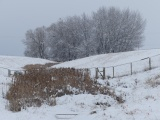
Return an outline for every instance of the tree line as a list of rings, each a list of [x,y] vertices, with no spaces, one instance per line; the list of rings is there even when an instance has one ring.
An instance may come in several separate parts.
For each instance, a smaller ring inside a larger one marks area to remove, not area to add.
[[[24,52],[25,56],[42,58],[55,60],[56,61],[68,61],[73,60],[78,58],[87,57],[92,55],[108,53],[117,52],[121,52],[134,50],[142,46],[142,44],[144,37],[145,20],[142,17],[139,12],[135,11],[131,11],[130,9],[125,9],[121,10],[117,8],[113,7],[108,8],[104,7],[100,7],[97,11],[92,13],[90,16],[85,14],[85,13],[80,16],[74,16],[68,17],[64,19],[60,19],[55,23],[52,24],[48,27],[39,27],[34,30],[29,30],[26,32],[26,36],[23,42],[26,47]]]

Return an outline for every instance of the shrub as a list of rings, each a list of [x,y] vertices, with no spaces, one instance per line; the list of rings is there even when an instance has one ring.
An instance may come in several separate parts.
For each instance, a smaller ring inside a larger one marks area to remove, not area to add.
[[[91,79],[89,75],[89,71],[86,69],[63,68],[57,68],[59,69],[53,68],[49,69],[40,65],[33,65],[35,66],[30,66],[26,67],[25,66],[26,70],[25,74],[19,74],[14,76],[14,82],[9,89],[8,93],[7,93],[6,97],[9,101],[10,105],[9,107],[11,111],[17,111],[21,110],[18,108],[24,108],[34,106],[41,106],[42,103],[45,103],[53,107],[56,103],[55,98],[58,97],[65,95],[75,94],[88,93],[93,94],[95,95],[99,93],[109,95],[119,102],[115,93],[110,91],[111,90],[107,87],[102,87],[101,85],[97,84]],[[16,107],[13,110],[12,106]]]
[[[146,82],[146,84],[150,85],[152,87],[156,87],[160,85],[160,75],[158,75],[152,78],[149,78]]]

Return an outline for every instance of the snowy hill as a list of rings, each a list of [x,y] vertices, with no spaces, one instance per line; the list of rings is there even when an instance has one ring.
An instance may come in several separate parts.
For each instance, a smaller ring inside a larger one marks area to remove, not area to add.
[[[45,105],[38,107],[27,108],[27,109],[17,113],[13,113],[4,108],[7,103],[7,101],[3,98],[3,94],[0,94],[0,112],[1,110],[0,120],[36,120],[34,119],[43,120],[58,120],[56,114],[78,114],[75,116],[70,116],[71,120],[144,120],[142,119],[149,120],[159,120],[160,116],[160,108],[159,110],[160,104],[160,68],[158,64],[154,64],[154,69],[146,71],[138,72],[136,74],[104,80],[98,79],[98,82],[103,85],[108,85],[108,87],[124,98],[125,102],[122,104],[117,103],[116,101],[109,96],[100,94],[98,95],[83,94],[81,95],[64,95],[66,96],[56,98],[56,106],[52,107]],[[104,67],[122,64],[139,60],[147,57],[151,57],[160,54],[159,48],[154,50],[148,50],[136,51],[120,53],[100,55],[90,57],[72,61],[63,63],[55,66],[58,67],[70,67],[83,68],[100,67]],[[11,78],[0,75],[0,90],[4,92],[8,89],[7,83],[10,83]],[[0,65],[8,66],[17,68],[22,65],[18,65],[18,61],[14,58],[16,64],[12,66],[12,61],[7,63],[0,61]],[[159,63],[159,57],[156,59],[154,59],[155,63]],[[63,118],[67,118],[69,116],[63,116]],[[111,104],[108,106],[104,103]],[[103,104],[96,104],[101,103]]]
[[[97,55],[89,57],[84,58],[71,61],[62,63],[55,66],[56,67],[68,67],[81,68],[85,68],[102,67],[107,67],[114,66],[118,65],[132,62],[140,60],[144,58],[150,57],[160,54],[160,49],[154,49],[150,50],[145,50],[135,51],[127,52],[115,53],[105,54]]]
[[[36,58],[26,57],[9,56],[0,56],[0,67],[2,67],[12,69],[21,69],[19,68],[23,67],[28,64],[40,64],[51,63],[55,63],[57,62],[47,60],[45,59]]]

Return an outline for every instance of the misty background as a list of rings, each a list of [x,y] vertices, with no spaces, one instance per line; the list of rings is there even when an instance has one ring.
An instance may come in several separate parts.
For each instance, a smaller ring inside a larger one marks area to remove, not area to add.
[[[10,55],[23,56],[24,51],[25,47],[22,42],[23,39],[25,39],[25,34],[27,30],[42,26],[48,26],[55,22],[60,18],[64,18],[68,16],[79,15],[83,13],[90,14],[88,15],[92,14],[92,12],[97,10],[98,8],[103,6],[108,7],[112,6],[117,7],[121,9],[128,8],[135,11],[137,10],[141,13],[142,17],[146,19],[147,23],[144,35],[145,35],[145,40],[142,48],[140,49],[160,48],[160,39],[159,41],[160,36],[159,32],[160,24],[160,15],[159,17],[158,12],[160,9],[160,1],[156,0],[149,1],[143,0],[139,1],[139,0],[130,1],[132,0],[93,0],[66,0],[68,1],[60,0],[40,0],[42,1],[36,0],[15,0],[13,1],[9,0],[0,0],[0,16],[1,14],[0,21],[0,55]]]

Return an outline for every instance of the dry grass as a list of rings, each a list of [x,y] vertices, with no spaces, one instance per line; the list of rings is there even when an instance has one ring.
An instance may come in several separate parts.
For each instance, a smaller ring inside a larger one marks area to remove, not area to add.
[[[152,87],[156,87],[160,85],[160,75],[158,75],[153,78],[148,79],[146,82],[146,84],[150,85]]]
[[[59,63],[47,63],[45,64],[30,64],[23,67],[23,68],[27,70],[36,69],[44,68],[48,68],[57,64]]]
[[[108,87],[102,87],[98,84],[97,84],[91,79],[89,75],[89,72],[86,68],[85,70],[81,69],[67,68],[63,68],[55,69],[57,68],[48,69],[44,66],[40,65],[28,65],[30,66],[25,66],[26,72],[23,74],[16,74],[14,77],[14,82],[11,86],[6,96],[6,97],[9,101],[10,104],[9,107],[11,111],[20,111],[22,107],[23,108],[34,106],[40,106],[44,103],[53,106],[56,104],[55,97],[59,97],[64,95],[77,94],[87,93],[97,95],[95,94],[100,94],[99,93],[108,95],[114,98],[118,103],[122,103],[124,102],[122,98],[123,97],[120,97],[116,96],[115,92],[110,90]],[[77,90],[75,92],[73,88]]]

